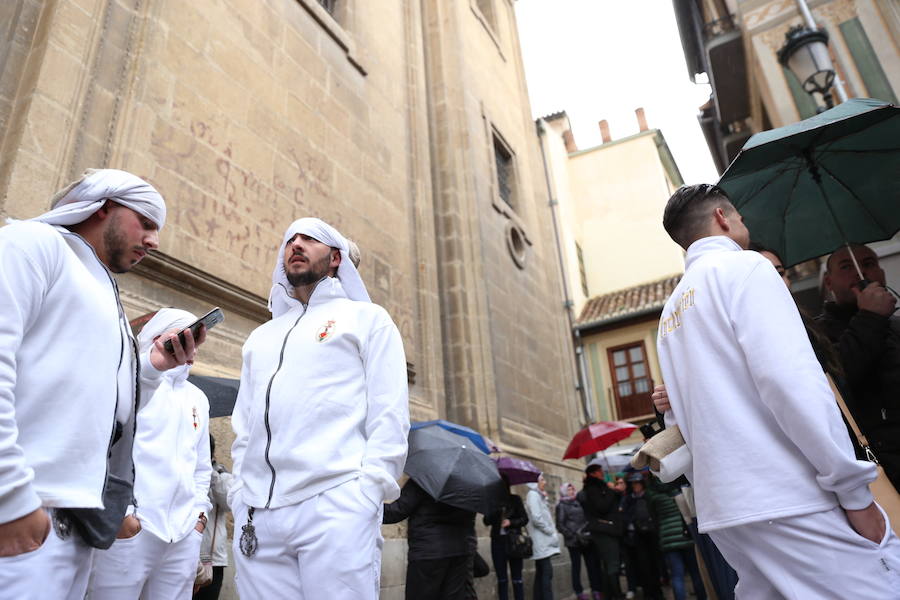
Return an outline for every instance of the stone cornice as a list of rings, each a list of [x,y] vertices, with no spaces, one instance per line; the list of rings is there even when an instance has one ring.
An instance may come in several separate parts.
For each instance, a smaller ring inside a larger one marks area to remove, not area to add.
[[[233,312],[258,322],[263,323],[271,318],[267,305],[267,301],[263,298],[207,273],[179,260],[160,252],[151,252],[131,270],[135,274],[198,298],[202,298],[220,307],[227,312]]]

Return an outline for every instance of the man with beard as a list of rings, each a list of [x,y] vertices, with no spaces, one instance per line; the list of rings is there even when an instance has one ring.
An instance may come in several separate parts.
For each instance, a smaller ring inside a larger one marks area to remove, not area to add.
[[[875,454],[894,486],[900,489],[900,377],[900,319],[892,316],[896,309],[896,300],[886,288],[886,277],[875,252],[866,246],[853,244],[850,249],[844,246],[827,259],[824,284],[835,300],[824,303],[822,314],[816,319],[833,344],[843,369],[845,381],[850,392],[845,399],[858,425],[867,438]],[[863,288],[853,258],[869,283]]]
[[[28,221],[16,221],[0,230],[0,597],[22,599],[39,598],[84,599],[94,547],[110,542],[125,513],[106,515],[105,524],[113,524],[109,538],[98,542],[80,528],[73,510],[103,508],[109,482],[121,482],[122,495],[129,494],[132,477],[131,445],[140,376],[148,380],[161,376],[161,372],[192,360],[195,344],[188,334],[184,347],[174,339],[174,355],[163,350],[162,343],[175,333],[164,334],[143,363],[138,362],[132,332],[121,305],[113,273],[126,272],[158,245],[158,231],[165,223],[166,207],[162,197],[150,184],[129,173],[112,169],[92,170],[53,196],[50,211]]]
[[[351,258],[352,243],[320,219],[306,218],[294,222],[287,230],[275,263],[268,306],[274,318],[253,331],[244,346],[240,388],[232,422],[236,437],[232,450],[235,483],[228,497],[236,523],[235,548],[238,592],[244,598],[333,598],[377,599],[379,591],[382,503],[400,497],[397,481],[405,462],[409,424],[406,364],[400,333],[385,310],[372,303]]]

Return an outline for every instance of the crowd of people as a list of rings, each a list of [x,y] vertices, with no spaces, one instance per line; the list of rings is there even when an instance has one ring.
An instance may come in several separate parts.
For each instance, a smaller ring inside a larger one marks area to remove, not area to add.
[[[233,552],[238,593],[244,598],[378,598],[383,524],[408,520],[407,599],[473,600],[475,577],[490,572],[477,552],[474,513],[436,501],[412,480],[398,486],[406,458],[409,423],[406,362],[398,329],[384,309],[372,303],[358,271],[359,248],[319,218],[301,218],[288,226],[274,260],[268,306],[273,318],[252,332],[243,347],[241,380],[233,416],[232,474],[215,461],[215,443],[209,433],[209,401],[187,378],[206,331],[191,332],[197,315],[176,308],[160,307],[135,337],[122,305],[114,274],[125,273],[157,247],[166,216],[165,201],[150,184],[123,170],[91,170],[52,197],[49,212],[0,230],[0,598],[125,599],[217,598],[228,560],[225,512],[234,515]],[[900,544],[868,486],[876,476],[873,451],[896,486],[900,477],[900,380],[900,329],[892,315],[897,305],[872,249],[850,244],[827,259],[824,284],[833,298],[816,320],[801,315],[786,288],[779,257],[763,247],[750,252],[750,234],[725,192],[714,185],[684,186],[670,198],[662,220],[667,233],[686,250],[686,273],[664,309],[657,343],[665,387],[652,395],[668,426],[678,425],[692,456],[683,474],[690,483],[696,520],[679,506],[678,489],[640,471],[610,481],[597,463],[587,465],[581,490],[564,483],[553,511],[543,476],[529,486],[524,502],[507,483],[504,499],[485,516],[499,600],[524,600],[524,560],[534,561],[534,600],[553,599],[553,559],[565,544],[571,561],[573,592],[583,600],[582,564],[593,600],[631,598],[639,587],[647,600],[662,599],[662,581],[670,582],[676,600],[686,598],[686,575],[698,599],[706,597],[693,546],[704,556],[712,578],[721,564],[736,575],[724,592],[745,599],[898,598],[900,587]],[[825,373],[830,376],[871,445],[855,448]]]

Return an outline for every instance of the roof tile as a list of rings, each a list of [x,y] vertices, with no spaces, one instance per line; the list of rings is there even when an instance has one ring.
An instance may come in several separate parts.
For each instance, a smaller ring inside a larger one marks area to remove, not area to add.
[[[677,285],[681,278],[680,274],[591,298],[584,307],[575,325],[582,327],[588,325],[599,325],[605,322],[654,309],[661,309]]]

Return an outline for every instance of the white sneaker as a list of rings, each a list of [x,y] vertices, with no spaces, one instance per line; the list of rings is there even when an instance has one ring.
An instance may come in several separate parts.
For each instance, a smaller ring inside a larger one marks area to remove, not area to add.
[[[625,596],[626,600],[631,600],[635,598],[635,594],[634,591],[628,591]]]

